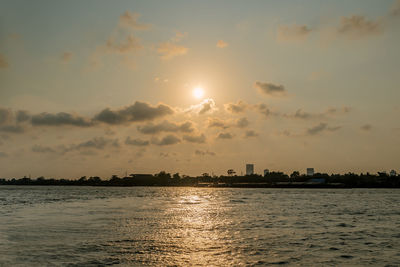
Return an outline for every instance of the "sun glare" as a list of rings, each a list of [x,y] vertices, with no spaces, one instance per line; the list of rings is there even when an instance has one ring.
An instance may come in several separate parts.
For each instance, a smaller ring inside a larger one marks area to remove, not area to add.
[[[198,99],[201,99],[204,95],[204,89],[201,87],[199,86],[193,89],[193,96]]]

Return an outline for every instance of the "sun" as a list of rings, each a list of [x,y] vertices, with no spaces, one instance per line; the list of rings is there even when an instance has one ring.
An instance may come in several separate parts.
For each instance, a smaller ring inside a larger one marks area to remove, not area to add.
[[[201,99],[204,95],[204,89],[200,86],[196,86],[198,87],[194,88],[192,92],[194,97],[198,99]]]

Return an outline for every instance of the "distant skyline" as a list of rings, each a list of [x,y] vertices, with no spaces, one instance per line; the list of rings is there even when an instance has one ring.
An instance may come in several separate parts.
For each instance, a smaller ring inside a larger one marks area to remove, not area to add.
[[[73,178],[84,175],[106,177],[128,173],[156,173],[162,170],[191,175],[205,173],[225,174],[228,169],[245,172],[245,163],[254,163],[256,173],[263,173],[264,169],[289,173],[313,167],[316,172],[337,173],[400,170],[400,0],[318,1],[108,1],[35,1],[3,0],[0,4],[0,177],[21,177],[25,175]]]

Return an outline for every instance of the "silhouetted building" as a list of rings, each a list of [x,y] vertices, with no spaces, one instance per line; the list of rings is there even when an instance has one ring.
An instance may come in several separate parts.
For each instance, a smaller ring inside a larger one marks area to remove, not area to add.
[[[269,175],[269,169],[264,169],[264,175],[265,177],[268,173]]]
[[[391,170],[390,172],[390,176],[396,176],[397,174],[395,170]]]
[[[307,170],[307,176],[313,176],[314,174],[314,168],[307,168],[306,172]]]
[[[246,164],[246,175],[250,175],[254,174],[254,164]]]

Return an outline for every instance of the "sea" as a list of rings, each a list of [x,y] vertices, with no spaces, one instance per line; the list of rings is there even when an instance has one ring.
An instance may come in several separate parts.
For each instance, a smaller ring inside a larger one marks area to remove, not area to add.
[[[0,266],[224,266],[400,266],[400,189],[316,189],[222,188],[170,187],[84,187],[62,186],[0,186]]]

